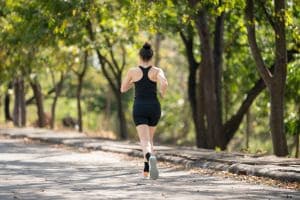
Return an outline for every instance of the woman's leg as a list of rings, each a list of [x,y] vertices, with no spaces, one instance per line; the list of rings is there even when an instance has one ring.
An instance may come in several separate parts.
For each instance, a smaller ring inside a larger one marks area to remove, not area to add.
[[[147,160],[145,156],[148,152],[151,154],[152,154],[152,150],[150,130],[149,126],[145,124],[140,124],[142,125],[138,125],[136,128],[139,136],[140,142],[143,152],[145,162],[147,162]]]
[[[159,172],[157,166],[157,160],[155,156],[151,156],[149,159],[149,164],[150,178],[155,179],[157,179],[159,176]],[[150,154],[154,155],[154,151],[153,150],[154,146],[153,145],[153,141],[154,135],[156,128],[155,126],[150,126],[149,128],[150,138],[151,150],[152,153]]]
[[[150,141],[152,154],[154,154],[154,149],[153,140],[156,129],[156,126],[149,126],[150,134]]]

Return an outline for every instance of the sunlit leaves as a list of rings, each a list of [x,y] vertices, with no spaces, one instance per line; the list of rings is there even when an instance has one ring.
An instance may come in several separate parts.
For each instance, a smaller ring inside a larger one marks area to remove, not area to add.
[[[287,81],[285,97],[286,96],[287,103],[291,103],[290,107],[287,107],[288,111],[286,114],[285,123],[286,132],[291,135],[295,135],[300,133],[300,68],[299,55],[300,54],[296,55],[296,60],[288,66]]]
[[[176,7],[172,1],[151,1],[135,0],[131,0],[130,8],[128,11],[127,15],[129,26],[133,27],[138,31],[146,31],[154,34],[161,31],[167,26],[176,25],[177,15],[176,11]]]
[[[285,129],[288,134],[292,135],[296,135],[300,133],[300,120],[299,115],[297,116],[294,112],[292,116],[291,114],[285,121]]]

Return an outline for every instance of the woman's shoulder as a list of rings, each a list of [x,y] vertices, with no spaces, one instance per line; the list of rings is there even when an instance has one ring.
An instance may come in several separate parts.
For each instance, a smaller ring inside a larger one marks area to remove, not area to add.
[[[160,67],[156,66],[152,66],[152,69],[157,73],[161,72],[162,71],[163,71]]]
[[[128,69],[129,74],[130,73],[134,73],[138,71],[139,71],[139,67],[132,67]]]
[[[152,65],[152,68],[157,70],[160,69],[158,66]]]

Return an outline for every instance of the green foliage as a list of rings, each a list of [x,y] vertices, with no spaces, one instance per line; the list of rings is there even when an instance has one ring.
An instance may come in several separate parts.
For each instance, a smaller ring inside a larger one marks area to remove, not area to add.
[[[286,93],[286,97],[288,101],[295,101],[293,102],[299,105],[300,99],[300,72],[299,63],[300,65],[299,59],[299,55],[300,54],[296,55],[296,61],[292,63],[288,66],[287,81]]]
[[[296,135],[300,133],[300,120],[299,115],[297,119],[297,117],[293,118],[292,117],[286,120],[285,123],[285,128],[288,134],[292,135]]]
[[[286,132],[290,135],[295,135],[300,133],[300,81],[299,54],[296,57],[295,61],[289,65],[288,66],[287,84],[286,89],[286,94],[285,92],[287,102],[288,102],[286,106],[287,108],[286,116],[285,121],[285,126]]]
[[[63,88],[62,97],[58,99],[57,122],[60,127],[62,117],[69,116],[76,117],[76,96],[77,76],[70,70],[79,71],[82,67],[82,51],[89,50],[89,69],[84,79],[82,96],[84,123],[88,130],[96,131],[107,130],[116,131],[116,120],[117,106],[112,91],[103,75],[103,67],[99,64],[93,51],[96,49],[112,63],[111,51],[114,53],[117,64],[122,63],[122,52],[126,54],[126,61],[125,70],[138,64],[137,52],[145,40],[154,43],[154,38],[157,33],[163,35],[160,52],[161,61],[159,66],[163,68],[169,81],[169,90],[166,98],[161,100],[163,115],[157,130],[159,141],[180,144],[194,144],[195,137],[190,108],[187,98],[187,84],[188,65],[186,61],[184,48],[178,32],[186,33],[190,30],[194,35],[194,53],[197,61],[200,61],[200,44],[193,19],[197,16],[197,10],[204,9],[208,14],[211,27],[214,23],[215,18],[225,11],[224,48],[224,60],[222,74],[223,119],[228,119],[236,112],[246,93],[259,78],[254,66],[254,62],[250,54],[244,21],[244,13],[245,1],[237,0],[224,0],[222,4],[216,0],[204,0],[191,7],[189,1],[169,0],[156,1],[136,0],[64,0],[8,0],[0,2],[0,87],[1,97],[6,91],[8,82],[13,80],[14,76],[23,74],[26,78],[26,98],[33,96],[28,86],[28,81],[36,78],[40,80],[45,98],[45,111],[49,113],[53,96],[46,93],[56,85],[62,73],[66,77]],[[263,92],[254,103],[251,108],[253,119],[251,123],[253,127],[250,139],[250,147],[249,152],[270,152],[271,146],[269,134],[268,119],[269,105],[267,93]],[[299,67],[299,54],[295,62],[289,64],[286,89],[286,112],[285,121],[289,139],[299,132],[300,72]],[[269,67],[274,63],[274,35],[262,6],[257,3],[255,9],[258,43],[263,52],[263,58]],[[300,5],[294,1],[288,0],[286,4],[287,10],[285,14],[287,29],[286,35],[288,49],[294,49],[299,50]],[[133,90],[122,96],[129,124],[130,136],[136,138],[136,131],[131,118]],[[231,150],[241,149],[244,144],[245,122],[239,130],[237,135],[229,148]],[[96,39],[92,42],[87,29],[88,22],[92,23]],[[272,0],[263,1],[268,13],[272,13],[274,8]],[[32,122],[37,118],[31,114],[28,119]],[[32,114],[35,108],[32,104],[28,108]],[[113,78],[113,72],[109,70],[109,75]]]

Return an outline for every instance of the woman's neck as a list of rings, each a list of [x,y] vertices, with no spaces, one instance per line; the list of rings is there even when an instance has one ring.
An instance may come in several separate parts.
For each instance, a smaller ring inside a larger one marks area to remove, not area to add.
[[[140,64],[140,66],[145,67],[147,67],[151,65],[151,62],[145,62],[141,61]]]

